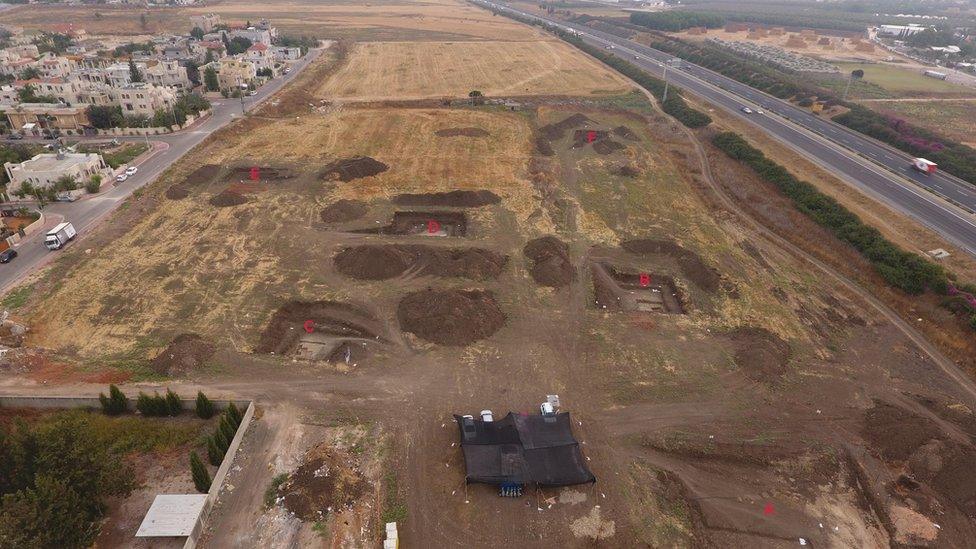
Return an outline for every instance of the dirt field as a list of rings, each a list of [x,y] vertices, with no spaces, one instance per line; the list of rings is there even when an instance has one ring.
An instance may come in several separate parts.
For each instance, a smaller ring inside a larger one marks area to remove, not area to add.
[[[471,90],[480,90],[487,96],[558,95],[610,95],[622,93],[628,88],[618,76],[560,41],[547,40],[528,42],[414,43],[362,43],[354,49],[349,62],[319,89],[318,96],[330,99],[393,100],[450,97],[466,97]]]
[[[875,84],[886,90],[890,91],[895,97],[952,96],[971,96],[976,95],[976,89],[924,76],[925,67],[904,67],[887,64],[837,63],[842,72],[846,74],[851,71],[860,69],[864,71],[864,81]]]
[[[815,57],[830,61],[883,61],[892,57],[893,53],[871,44],[869,49],[866,39],[855,43],[853,39],[834,36],[823,36],[801,37],[799,33],[785,32],[777,34],[764,33],[759,35],[747,31],[729,32],[722,29],[710,29],[704,34],[694,34],[686,31],[673,34],[679,38],[689,40],[703,40],[711,38],[733,41],[743,41],[775,46],[804,55]],[[829,43],[819,43],[825,37]],[[863,44],[859,49],[857,44]]]
[[[63,21],[69,21],[93,34],[121,35],[166,32],[187,32],[189,28],[189,15],[216,12],[228,23],[241,24],[248,20],[271,19],[280,32],[288,34],[306,34],[325,39],[353,38],[360,41],[377,40],[535,40],[540,34],[534,29],[491,14],[467,4],[450,0],[388,1],[367,3],[346,1],[323,3],[299,0],[270,3],[260,3],[238,0],[226,0],[198,7],[140,9],[136,7],[98,6],[22,6],[0,13],[0,22],[31,28],[49,29]],[[147,26],[142,28],[140,15],[147,13]]]

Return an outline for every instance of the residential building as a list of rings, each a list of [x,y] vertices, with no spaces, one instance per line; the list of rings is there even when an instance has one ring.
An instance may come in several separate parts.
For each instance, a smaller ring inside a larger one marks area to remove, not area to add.
[[[0,74],[6,75],[19,76],[26,68],[33,67],[37,67],[38,62],[33,59],[26,58],[21,59],[4,63],[0,63]]]
[[[221,24],[221,19],[219,15],[211,13],[209,14],[190,16],[191,28],[199,28],[205,32],[203,33],[208,33],[213,32],[214,28]]]
[[[192,86],[187,74],[187,69],[176,60],[160,60],[152,64],[148,64],[143,74],[145,81],[158,86],[163,86],[174,87],[183,90],[189,90]]]
[[[276,46],[272,48],[274,57],[277,62],[286,61],[297,60],[301,58],[301,49],[297,47]]]
[[[258,23],[254,25],[255,29],[264,30],[269,31],[272,41],[276,40],[278,37],[277,28],[273,27],[268,19],[261,19]]]
[[[229,38],[240,37],[248,39],[254,44],[261,43],[271,47],[272,43],[272,34],[270,30],[260,29],[253,27],[249,27],[245,29],[237,29],[233,30],[228,33]]]
[[[31,86],[34,90],[34,94],[40,96],[52,96],[58,101],[65,104],[70,105],[78,101],[78,96],[83,84],[81,81],[75,78],[68,79],[64,78],[39,78],[41,79],[20,80],[16,80],[13,87],[19,90],[27,86]]]
[[[57,104],[31,103],[22,103],[12,107],[3,107],[3,113],[12,129],[28,135],[40,136],[44,129],[71,130],[79,131],[90,124],[85,112],[85,106],[68,106]]]
[[[118,99],[124,115],[139,115],[152,116],[158,109],[168,110],[174,105],[177,99],[177,93],[171,88],[157,86],[144,82],[132,83],[122,87],[118,93]]]
[[[103,180],[109,180],[112,176],[112,170],[105,162],[101,155],[93,153],[68,153],[61,152],[40,154],[29,160],[19,163],[8,162],[3,165],[9,179],[7,187],[8,193],[12,198],[26,181],[36,187],[49,187],[61,177],[70,176],[80,183],[90,180],[92,176],[97,174],[102,176]]]
[[[226,48],[219,38],[215,41],[206,40],[194,42],[190,44],[190,49],[191,53],[198,62],[202,64],[207,62],[208,51],[212,60],[218,60],[226,56]]]
[[[58,56],[48,53],[37,63],[37,68],[43,78],[63,78],[68,76],[77,66],[75,60],[68,56]]]
[[[232,89],[239,88],[241,85],[250,83],[256,76],[256,70],[253,64],[245,60],[240,60],[232,58],[225,58],[213,64],[218,74],[218,79],[221,89]]]
[[[253,64],[256,71],[271,70],[273,73],[275,66],[275,60],[271,48],[263,43],[256,43],[247,50],[243,55],[243,59]]]
[[[128,62],[119,62],[108,66],[102,70],[104,77],[104,82],[115,87],[122,87],[132,83],[130,66]],[[141,61],[135,63],[136,68],[144,75],[146,74],[147,64]]]

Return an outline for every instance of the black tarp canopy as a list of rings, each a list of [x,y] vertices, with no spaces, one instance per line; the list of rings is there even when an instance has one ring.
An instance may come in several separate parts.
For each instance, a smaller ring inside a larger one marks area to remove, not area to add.
[[[461,446],[465,461],[467,482],[494,484],[514,483],[547,486],[561,486],[595,482],[595,478],[586,465],[577,441],[572,434],[570,413],[561,413],[548,416],[510,413],[500,420],[488,422],[477,419],[455,415],[461,438]]]

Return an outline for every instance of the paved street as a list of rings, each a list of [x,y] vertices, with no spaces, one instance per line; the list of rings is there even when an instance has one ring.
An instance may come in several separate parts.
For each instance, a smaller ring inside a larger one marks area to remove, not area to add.
[[[84,245],[79,243],[93,227],[137,189],[151,183],[166,169],[215,131],[225,126],[242,115],[241,99],[221,99],[213,101],[212,114],[207,118],[182,131],[168,135],[151,137],[153,151],[134,164],[139,168],[138,173],[122,183],[116,184],[112,182],[103,186],[103,192],[74,203],[58,203],[46,205],[43,211],[45,216],[44,229],[29,236],[15,246],[19,255],[10,263],[0,265],[0,294],[55,257],[60,252],[47,250],[43,245],[44,233],[60,221],[70,221],[78,232],[78,236],[69,246]],[[321,54],[322,49],[312,49],[304,58],[292,65],[290,73],[275,79],[259,89],[257,95],[244,98],[244,110],[250,110],[282,88],[284,84],[294,78]],[[135,141],[146,139],[142,137],[119,137],[120,140]],[[112,137],[100,137],[103,141]]]

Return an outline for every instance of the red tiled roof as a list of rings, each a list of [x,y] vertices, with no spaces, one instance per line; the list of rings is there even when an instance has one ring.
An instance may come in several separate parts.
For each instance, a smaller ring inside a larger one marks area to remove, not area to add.
[[[260,42],[255,44],[248,48],[249,50],[266,51],[268,48],[266,44]]]

